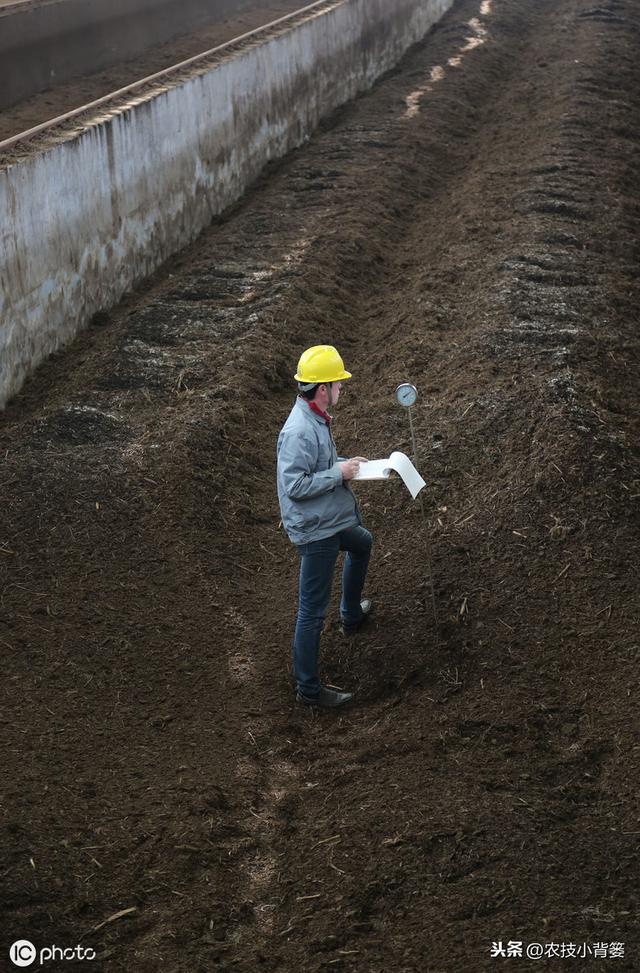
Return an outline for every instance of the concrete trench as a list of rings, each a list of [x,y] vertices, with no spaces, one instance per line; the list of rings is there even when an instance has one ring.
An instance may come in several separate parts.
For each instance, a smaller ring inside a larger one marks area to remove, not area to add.
[[[448,0],[400,0],[321,0],[278,28],[213,57],[212,63],[186,68],[184,77],[167,79],[125,99],[121,105],[102,107],[98,116],[73,121],[71,129],[45,133],[38,143],[9,149],[0,160],[0,225],[4,228],[0,256],[0,319],[0,405],[19,389],[29,371],[86,325],[94,314],[113,306],[127,289],[140,282],[241,196],[268,163],[301,144],[328,113],[369,87],[379,75],[393,66],[409,46],[420,39],[448,6]]]
[[[148,48],[214,20],[220,20],[247,7],[257,8],[261,0],[183,0],[179,4],[172,0],[54,0],[15,0],[0,4],[0,112],[50,86],[109,67],[128,57],[137,57]]]

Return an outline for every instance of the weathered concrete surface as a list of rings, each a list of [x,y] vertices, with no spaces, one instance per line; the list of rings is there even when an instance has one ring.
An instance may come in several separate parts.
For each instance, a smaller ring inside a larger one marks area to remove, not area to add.
[[[49,0],[49,2],[8,3],[0,5],[0,111],[49,87],[86,73],[98,71],[137,55],[150,46],[161,43],[178,34],[188,32],[206,22],[211,23],[249,7],[258,7],[267,0]]]
[[[295,26],[246,47],[204,73],[100,120],[78,135],[0,172],[0,405],[18,390],[29,370],[83,327],[96,311],[113,306],[130,286],[152,272],[161,262],[195,238],[210,219],[236,200],[269,160],[283,155],[301,142],[324,115],[371,85],[377,76],[389,69],[451,4],[450,0],[338,0]]]

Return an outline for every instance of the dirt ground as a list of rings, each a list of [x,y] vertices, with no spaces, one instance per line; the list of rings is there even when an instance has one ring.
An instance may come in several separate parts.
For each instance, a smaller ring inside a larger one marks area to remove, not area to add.
[[[109,94],[122,88],[271,22],[304,6],[301,0],[238,0],[238,9],[234,15],[206,23],[195,30],[141,52],[138,57],[117,64],[110,68],[56,85],[0,113],[0,142]]]
[[[39,946],[84,944],[99,955],[82,969],[147,973],[342,971],[365,973],[473,973],[503,969],[636,970],[640,969],[638,693],[639,309],[640,14],[631,0],[460,0],[435,30],[368,94],[332,117],[304,148],[270,171],[225,219],[38,371],[2,416],[3,498],[0,533],[3,775],[0,802],[1,950],[20,937]],[[414,381],[420,392],[415,418],[440,625],[432,617],[425,533],[418,508],[399,481],[355,486],[376,544],[366,593],[375,601],[375,620],[351,643],[341,638],[335,601],[322,640],[324,679],[356,693],[355,705],[340,713],[302,711],[294,705],[289,665],[298,558],[279,525],[274,479],[275,439],[295,397],[291,377],[301,350],[318,341],[337,344],[353,374],[336,413],[335,434],[342,455],[410,451],[407,421],[392,395],[398,381]],[[542,944],[544,959],[492,956],[492,943]]]

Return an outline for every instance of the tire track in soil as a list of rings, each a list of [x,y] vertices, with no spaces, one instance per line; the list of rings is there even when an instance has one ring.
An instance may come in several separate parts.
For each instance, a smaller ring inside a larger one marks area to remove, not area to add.
[[[190,784],[199,803],[216,782],[210,860],[174,791],[146,809],[149,832],[165,812],[174,831],[148,851],[144,872],[168,868],[167,882],[183,896],[160,897],[151,885],[131,932],[104,931],[111,968],[127,968],[127,947],[143,970],[170,956],[172,968],[285,969],[489,969],[486,948],[498,936],[617,938],[638,930],[632,915],[637,858],[620,832],[634,830],[633,730],[625,694],[635,681],[637,596],[626,572],[637,540],[637,422],[629,401],[629,378],[637,361],[637,337],[625,318],[636,306],[637,205],[630,180],[637,149],[638,105],[631,5],[613,2],[597,10],[578,0],[559,4],[460,4],[402,66],[282,165],[240,206],[137,296],[45,370],[8,411],[4,441],[15,449],[12,474],[23,487],[26,473],[68,487],[72,470],[86,492],[96,477],[115,481],[119,451],[87,450],[77,468],[56,457],[55,447],[108,435],[130,462],[122,476],[130,503],[142,496],[146,550],[161,539],[173,595],[164,612],[170,627],[180,609],[192,618],[183,644],[201,646],[200,692],[173,685],[177,719],[165,725],[176,758],[187,746],[181,723],[190,713],[196,733],[218,719],[219,749],[193,750]],[[336,718],[292,711],[285,661],[294,614],[295,556],[274,529],[273,444],[289,402],[291,360],[321,333],[359,367],[337,421],[340,447],[408,448],[404,418],[384,398],[399,379],[411,377],[421,388],[420,459],[433,491],[438,594],[446,626],[439,646],[434,640],[414,510],[398,488],[362,485],[363,506],[378,541],[370,588],[379,609],[372,629],[348,650],[330,619],[322,653],[328,677],[359,687],[360,707]],[[85,909],[95,923],[107,913],[121,874],[108,862]],[[449,64],[479,31],[468,24],[481,16],[487,32],[457,67]],[[70,933],[79,889],[69,883],[63,896]],[[130,564],[130,512],[115,550]],[[180,870],[174,845],[192,843],[188,870]],[[38,435],[46,445],[41,471],[29,465]],[[142,640],[141,676],[159,664]],[[86,581],[67,555],[60,577]],[[163,687],[153,688],[142,711],[155,714]],[[163,662],[169,686],[179,660],[172,654]],[[130,782],[124,781],[119,798],[135,809]],[[131,849],[120,843],[122,861],[135,861]],[[48,591],[52,579],[32,573]]]

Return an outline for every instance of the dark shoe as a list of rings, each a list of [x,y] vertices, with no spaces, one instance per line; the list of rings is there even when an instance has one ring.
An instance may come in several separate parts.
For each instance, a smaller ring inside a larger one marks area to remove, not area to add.
[[[296,702],[310,706],[319,706],[325,708],[333,708],[338,707],[352,700],[354,694],[350,693],[336,691],[325,687],[321,687],[318,696],[313,697],[305,695],[298,691],[296,694]]]
[[[363,599],[360,603],[362,614],[360,621],[354,625],[348,625],[343,622],[341,627],[343,635],[348,636],[355,635],[362,627],[365,623],[372,610],[372,601],[369,599]]]

